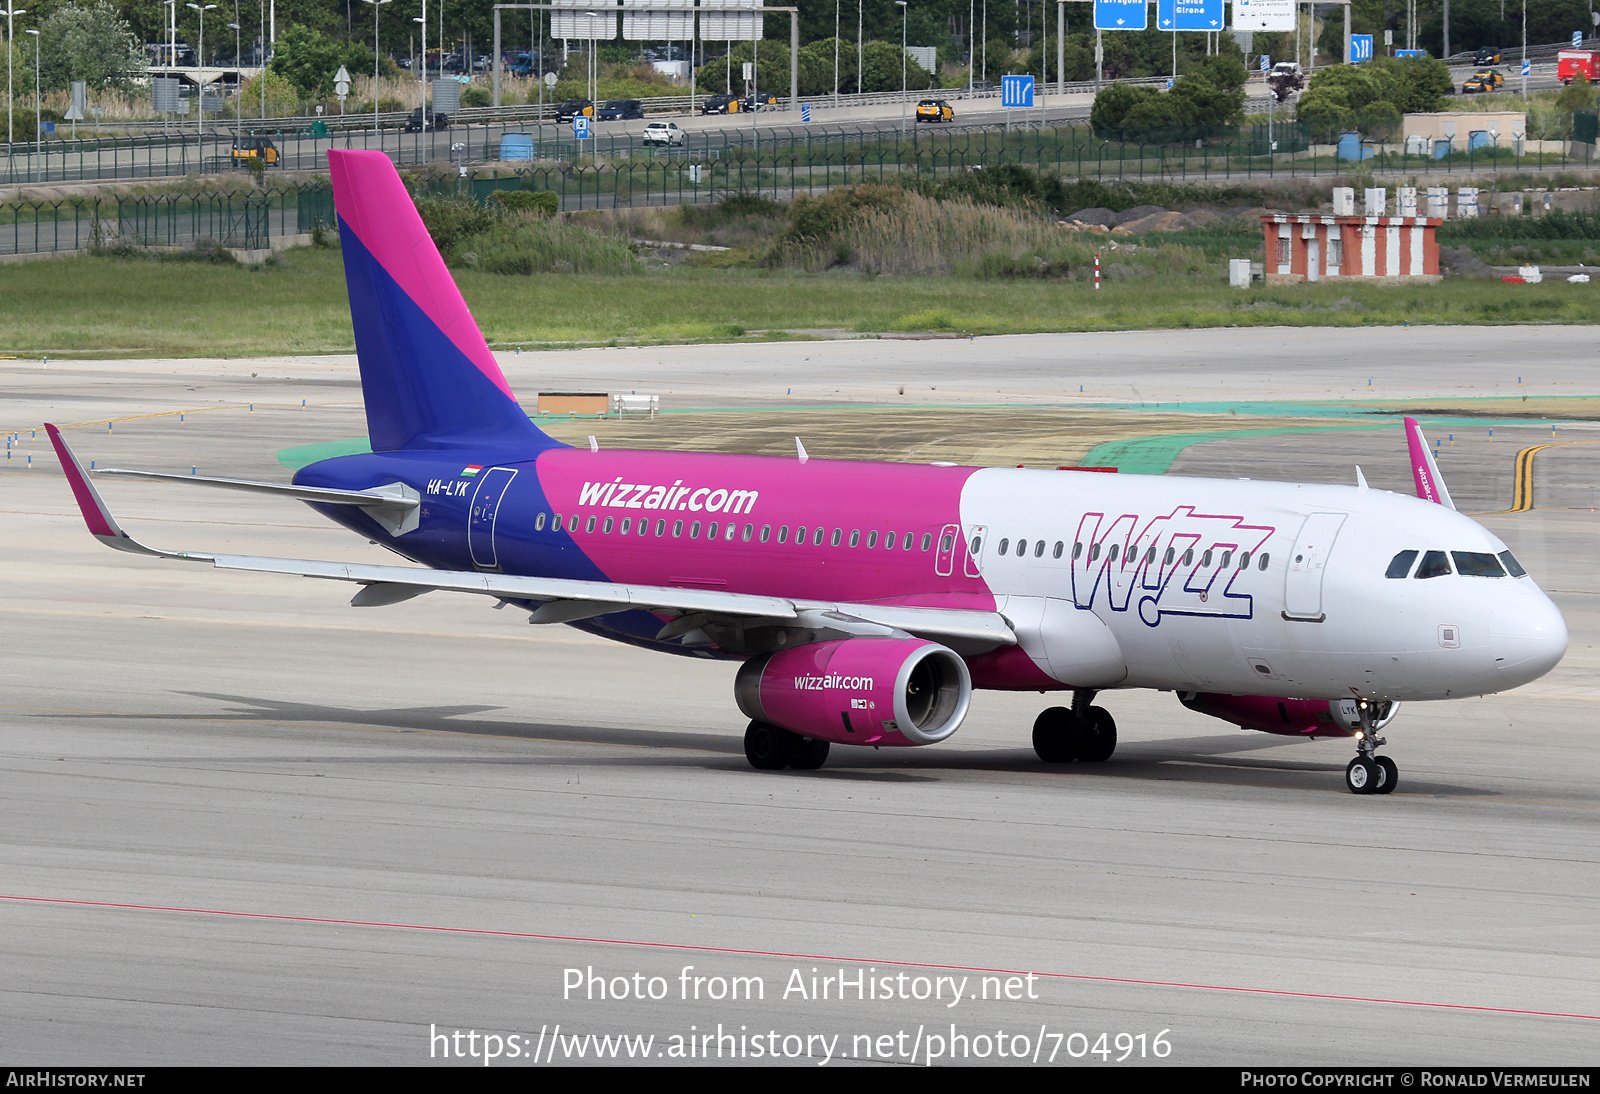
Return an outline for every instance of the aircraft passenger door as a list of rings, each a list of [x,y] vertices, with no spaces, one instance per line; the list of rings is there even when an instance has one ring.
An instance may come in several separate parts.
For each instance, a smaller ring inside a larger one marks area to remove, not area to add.
[[[1297,537],[1289,558],[1286,578],[1284,615],[1286,619],[1319,622],[1326,617],[1323,608],[1323,579],[1326,565],[1337,535],[1347,515],[1342,513],[1313,513],[1306,520]]]
[[[469,550],[473,564],[482,570],[495,570],[499,569],[494,539],[495,525],[499,506],[517,472],[510,468],[492,468],[480,478],[469,509],[468,540]]]

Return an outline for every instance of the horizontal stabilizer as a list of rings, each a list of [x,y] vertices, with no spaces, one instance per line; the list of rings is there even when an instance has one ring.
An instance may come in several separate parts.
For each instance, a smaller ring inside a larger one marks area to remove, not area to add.
[[[400,535],[415,529],[419,523],[420,494],[401,483],[393,483],[367,490],[357,491],[246,480],[121,469],[105,469],[94,472],[98,476],[197,484],[228,489],[279,496],[311,503],[356,506],[364,509],[392,535]]]

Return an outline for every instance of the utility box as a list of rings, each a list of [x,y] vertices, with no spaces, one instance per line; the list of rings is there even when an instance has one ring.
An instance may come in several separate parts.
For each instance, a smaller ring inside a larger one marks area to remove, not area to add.
[[[1449,192],[1447,187],[1436,186],[1427,188],[1427,217],[1445,220],[1449,213]]]
[[[1475,218],[1480,215],[1479,198],[1479,189],[1475,187],[1460,187],[1457,191],[1456,211],[1459,218]]]
[[[1386,188],[1368,188],[1364,190],[1364,206],[1363,215],[1369,217],[1386,215],[1387,201],[1387,193]]]
[[[1355,192],[1353,187],[1333,187],[1332,192],[1333,215],[1338,216],[1356,216],[1355,201]]]
[[[1230,287],[1239,288],[1249,288],[1252,280],[1252,263],[1250,259],[1230,259],[1228,265]]]
[[[1398,187],[1397,192],[1396,213],[1403,217],[1414,217],[1418,215],[1418,192],[1416,187]]]

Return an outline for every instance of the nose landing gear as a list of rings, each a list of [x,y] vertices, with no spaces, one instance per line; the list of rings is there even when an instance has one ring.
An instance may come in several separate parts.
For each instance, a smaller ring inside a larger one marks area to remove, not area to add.
[[[1104,762],[1113,754],[1117,741],[1115,721],[1106,709],[1090,705],[1096,692],[1086,690],[1075,691],[1072,708],[1052,707],[1041,713],[1034,724],[1032,739],[1034,748],[1041,761],[1048,763],[1064,763],[1080,760],[1087,762]]]
[[[1356,734],[1358,755],[1346,766],[1346,786],[1354,794],[1391,794],[1398,784],[1398,768],[1390,757],[1376,755],[1376,749],[1387,743],[1385,738],[1376,736],[1372,709],[1368,702],[1362,701],[1359,706],[1361,728]]]

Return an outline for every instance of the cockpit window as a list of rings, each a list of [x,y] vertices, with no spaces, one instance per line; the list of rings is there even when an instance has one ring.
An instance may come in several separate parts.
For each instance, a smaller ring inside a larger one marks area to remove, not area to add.
[[[1521,577],[1526,576],[1526,572],[1520,565],[1514,557],[1510,550],[1502,552],[1498,556],[1505,566],[1510,575],[1514,577]]]
[[[1403,579],[1407,577],[1419,553],[1417,550],[1405,550],[1398,553],[1394,557],[1389,565],[1385,576],[1390,579]]]
[[[1468,552],[1456,551],[1452,553],[1457,572],[1465,576],[1498,577],[1506,576],[1498,558],[1491,552]]]
[[[1414,576],[1418,579],[1426,579],[1448,575],[1452,573],[1445,551],[1426,551]]]

